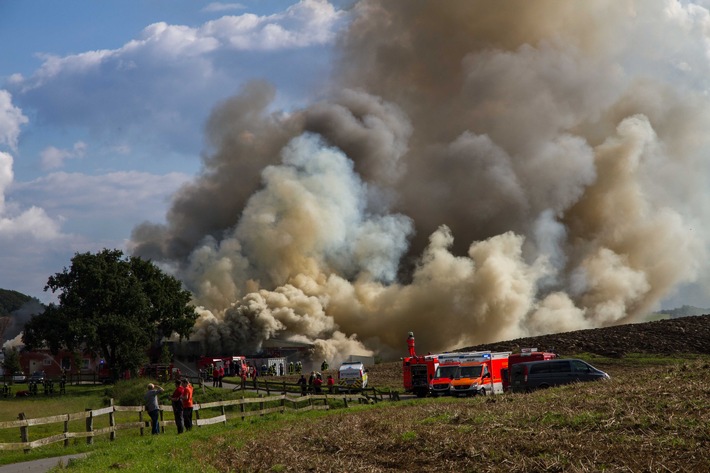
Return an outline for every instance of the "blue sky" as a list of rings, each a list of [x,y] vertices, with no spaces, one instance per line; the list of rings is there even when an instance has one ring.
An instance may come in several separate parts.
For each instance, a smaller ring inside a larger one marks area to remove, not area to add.
[[[5,45],[0,51],[0,260],[0,286],[50,301],[52,296],[42,291],[48,277],[68,265],[74,253],[110,248],[123,248],[134,226],[143,221],[163,222],[170,196],[201,169],[200,155],[204,150],[204,123],[214,105],[233,95],[250,79],[265,79],[277,86],[276,106],[285,109],[303,104],[316,94],[329,71],[329,60],[335,33],[346,23],[345,2],[246,0],[235,4],[192,0],[104,1],[34,1],[6,0],[0,3],[0,42]]]

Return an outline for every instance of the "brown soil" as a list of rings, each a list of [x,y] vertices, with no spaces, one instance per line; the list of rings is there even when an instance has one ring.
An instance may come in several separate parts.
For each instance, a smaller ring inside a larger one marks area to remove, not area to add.
[[[643,323],[623,325],[604,328],[584,330],[526,338],[469,347],[455,351],[475,351],[480,350],[503,351],[520,351],[521,348],[534,347],[541,351],[549,351],[564,355],[570,355],[582,353],[591,353],[605,356],[620,357],[628,353],[676,354],[683,353],[710,354],[710,315],[701,315]]]

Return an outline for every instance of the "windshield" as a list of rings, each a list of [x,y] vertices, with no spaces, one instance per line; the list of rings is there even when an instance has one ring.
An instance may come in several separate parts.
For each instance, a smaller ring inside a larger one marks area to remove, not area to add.
[[[454,365],[455,366],[439,366],[436,371],[434,379],[443,378],[449,378],[449,379],[454,377],[458,366]]]
[[[482,369],[482,365],[477,365],[473,366],[464,366],[460,367],[460,369],[458,377],[463,378],[477,378],[481,376]]]

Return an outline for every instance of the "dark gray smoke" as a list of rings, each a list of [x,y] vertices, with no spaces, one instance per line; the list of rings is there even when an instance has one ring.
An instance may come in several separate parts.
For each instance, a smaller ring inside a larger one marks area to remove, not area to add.
[[[385,357],[401,354],[406,333],[415,330],[420,348],[433,351],[515,337],[630,322],[639,319],[680,284],[697,279],[706,247],[704,225],[708,100],[705,94],[709,60],[701,45],[706,9],[669,1],[607,1],[576,3],[518,0],[495,5],[488,2],[359,2],[350,27],[339,40],[339,58],[331,90],[323,101],[289,114],[272,110],[273,88],[256,82],[214,110],[206,131],[213,150],[205,155],[202,175],[176,195],[165,225],[143,224],[133,231],[134,253],[168,264],[193,292],[203,310],[194,335],[231,350],[258,349],[262,341],[274,337],[315,342],[318,356],[340,359],[352,353],[376,352]]]

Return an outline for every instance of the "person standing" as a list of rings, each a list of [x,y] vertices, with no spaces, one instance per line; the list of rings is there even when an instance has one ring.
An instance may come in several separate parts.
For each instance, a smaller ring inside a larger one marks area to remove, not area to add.
[[[335,381],[333,376],[329,374],[327,378],[327,383],[328,389],[330,394],[334,393],[334,391]]]
[[[175,389],[171,395],[172,407],[177,428],[178,434],[182,434],[184,431],[183,406],[182,402],[183,390],[180,380],[175,380]]]
[[[244,368],[241,372],[241,389],[244,391],[246,388],[247,374],[247,370],[245,369]]]
[[[304,375],[302,374],[297,382],[297,384],[301,386],[301,396],[305,396],[307,392],[307,381]]]
[[[220,366],[219,371],[219,378],[218,387],[222,388],[223,386],[223,379],[225,375],[225,370],[223,366]]]
[[[323,380],[321,376],[316,376],[313,381],[313,387],[316,394],[321,394],[321,386],[323,382]]]
[[[215,365],[213,368],[212,372],[213,382],[213,387],[218,387],[219,383],[219,368]]]
[[[181,385],[183,389],[182,402],[183,411],[182,413],[183,417],[183,421],[184,427],[186,431],[190,431],[192,427],[193,399],[193,387],[187,378],[185,378],[181,381]]]
[[[155,435],[160,433],[159,414],[160,410],[158,400],[158,395],[164,392],[163,388],[151,383],[147,385],[148,390],[144,396],[145,409],[148,413],[151,419],[151,434]]]
[[[316,378],[315,373],[316,372],[312,371],[308,379],[308,391],[311,392],[313,391],[313,386],[315,378]]]

